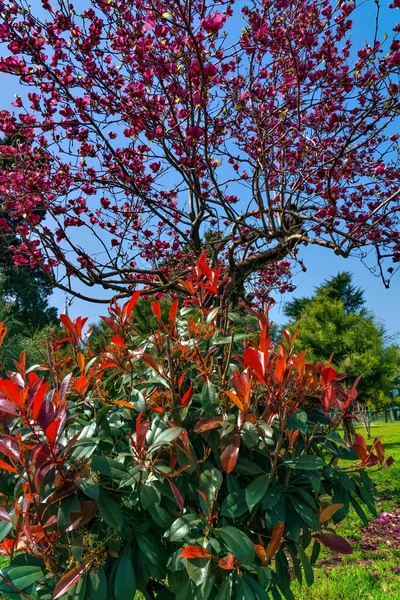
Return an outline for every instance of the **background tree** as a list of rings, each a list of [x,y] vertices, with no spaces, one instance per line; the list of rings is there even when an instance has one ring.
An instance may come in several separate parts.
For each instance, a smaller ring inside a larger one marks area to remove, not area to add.
[[[0,191],[5,211],[17,222],[22,243],[14,258],[18,263],[35,259],[63,289],[100,302],[92,288],[97,283],[117,294],[127,295],[134,286],[147,285],[159,291],[177,287],[167,264],[171,256],[181,259],[179,275],[184,277],[188,266],[181,248],[187,241],[197,257],[206,246],[215,263],[220,262],[231,276],[229,294],[232,300],[244,295],[244,285],[258,274],[262,290],[283,280],[283,290],[287,284],[288,259],[296,260],[299,246],[312,243],[346,257],[351,253],[371,258],[387,285],[394,266],[384,267],[384,259],[400,260],[398,134],[392,132],[399,105],[398,76],[400,57],[397,27],[385,37],[378,24],[379,2],[369,2],[378,11],[375,32],[369,42],[357,48],[352,39],[353,23],[362,17],[354,3],[326,0],[253,0],[246,5],[230,0],[212,1],[110,0],[85,3],[43,0],[40,8],[23,0],[1,0],[0,37],[9,53],[0,60],[0,71],[16,77],[28,90],[13,102],[14,109],[0,112],[0,126],[7,136],[22,128],[26,142],[15,149],[2,145],[1,154],[13,157],[13,170],[0,172]],[[216,228],[218,240],[204,240],[204,230]],[[45,222],[36,217],[38,206],[47,212]]]
[[[382,393],[386,395],[393,389],[393,380],[400,368],[400,349],[395,345],[387,343],[384,326],[376,322],[372,314],[366,310],[363,290],[353,287],[350,273],[340,273],[336,276],[326,281],[317,289],[312,297],[296,299],[285,306],[285,313],[289,316],[293,315],[297,318],[290,322],[290,330],[300,330],[297,343],[307,348],[307,359],[311,361],[328,361],[333,352],[332,362],[341,372],[346,374],[349,382],[354,381],[361,374],[361,379],[358,386],[359,400],[363,402],[372,401]]]
[[[0,210],[0,297],[2,317],[6,322],[7,326],[15,329],[17,323],[17,328],[24,329],[24,334],[32,333],[48,325],[58,325],[57,309],[49,306],[49,297],[53,291],[53,287],[49,278],[33,260],[27,269],[14,263],[14,254],[12,249],[20,246],[22,242],[17,232],[24,222],[23,216],[16,220],[12,219],[6,210]],[[9,150],[0,159],[0,170],[9,173],[13,171],[15,159],[17,152],[22,159],[21,146],[26,145],[26,141],[21,133],[17,131],[14,135],[1,140],[1,145]],[[45,215],[39,207],[31,216],[42,221]]]

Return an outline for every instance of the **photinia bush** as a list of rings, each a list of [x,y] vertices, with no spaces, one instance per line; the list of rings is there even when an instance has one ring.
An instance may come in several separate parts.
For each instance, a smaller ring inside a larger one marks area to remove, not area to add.
[[[283,330],[284,343],[272,344],[267,315],[261,311],[231,312],[220,303],[227,282],[219,269],[210,269],[202,255],[188,280],[181,281],[183,300],[171,303],[168,319],[163,319],[159,302],[151,303],[154,320],[150,336],[137,333],[131,322],[140,291],[122,306],[114,302],[104,320],[114,333],[111,342],[97,354],[90,347],[90,338],[82,339],[86,319],[61,316],[67,334],[62,343],[71,347],[75,364],[63,375],[55,351],[44,371],[27,369],[23,354],[9,378],[0,380],[1,435],[0,440],[0,552],[10,557],[10,565],[0,571],[0,593],[10,599],[131,600],[140,589],[146,598],[169,599],[294,599],[289,583],[295,578],[309,586],[313,583],[313,567],[322,544],[337,552],[351,553],[351,545],[334,530],[352,506],[362,521],[367,522],[364,506],[375,514],[373,487],[364,467],[380,468],[391,463],[378,439],[369,448],[359,434],[352,448],[343,443],[339,427],[357,394],[355,387],[344,389],[342,376],[329,365],[307,365],[304,352],[294,352],[294,336]],[[70,365],[64,353],[61,360],[64,369]]]

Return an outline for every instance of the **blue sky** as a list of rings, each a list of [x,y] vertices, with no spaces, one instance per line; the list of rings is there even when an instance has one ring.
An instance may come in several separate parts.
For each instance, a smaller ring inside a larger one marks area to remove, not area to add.
[[[308,247],[301,250],[301,255],[307,268],[306,273],[300,272],[294,275],[294,284],[298,287],[294,293],[277,296],[277,303],[271,314],[272,319],[279,324],[283,324],[285,320],[283,313],[283,304],[293,296],[311,295],[315,287],[320,285],[322,281],[335,275],[340,271],[348,271],[352,273],[355,285],[365,288],[366,294],[367,306],[386,327],[388,334],[393,336],[400,331],[400,323],[398,306],[400,302],[400,271],[393,277],[390,289],[385,289],[380,279],[369,272],[367,268],[354,258],[343,259],[323,249],[314,247]],[[366,0],[357,13],[356,28],[353,36],[356,46],[361,45],[370,38],[375,26],[375,13],[376,5],[374,0]],[[75,298],[69,309],[70,316],[75,317],[79,315],[88,316],[91,322],[95,321],[99,314],[106,314],[106,305],[90,304]],[[22,93],[15,79],[0,74],[0,109],[9,109],[11,103],[14,99],[14,93]],[[387,7],[390,1],[386,0],[382,3],[380,32],[389,32],[394,25],[393,18],[395,11],[390,11]],[[64,292],[56,290],[51,299],[51,303],[62,313],[66,297]],[[98,289],[98,298],[105,297],[104,291]]]

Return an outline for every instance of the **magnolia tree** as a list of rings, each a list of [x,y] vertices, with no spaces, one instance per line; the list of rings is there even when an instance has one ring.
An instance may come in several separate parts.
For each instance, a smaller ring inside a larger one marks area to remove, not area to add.
[[[206,249],[214,264],[224,265],[230,277],[229,296],[236,299],[252,281],[263,293],[275,283],[286,289],[291,265],[301,245],[313,244],[345,257],[354,252],[376,266],[386,284],[400,258],[398,135],[392,125],[399,108],[399,26],[385,33],[379,30],[379,1],[369,3],[376,8],[376,26],[371,28],[371,40],[356,48],[352,34],[358,15],[355,3],[326,0],[254,0],[249,2],[192,0],[81,1],[43,0],[30,6],[25,0],[0,1],[0,39],[4,42],[0,70],[22,83],[12,109],[0,111],[0,126],[7,137],[19,130],[27,141],[14,147],[1,146],[1,153],[13,159],[13,169],[0,173],[0,190],[3,208],[18,223],[21,245],[14,248],[16,263],[39,263],[64,288],[90,299],[90,287],[99,284],[114,294],[126,295],[136,286],[145,285],[158,292],[176,288],[176,276],[182,276],[194,257]],[[46,211],[47,220],[38,221],[37,207]],[[391,9],[400,8],[399,0],[392,0]]]

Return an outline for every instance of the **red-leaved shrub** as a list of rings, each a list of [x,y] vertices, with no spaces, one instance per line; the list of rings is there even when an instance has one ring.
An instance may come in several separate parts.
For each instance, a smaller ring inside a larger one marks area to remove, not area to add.
[[[202,255],[189,279],[181,282],[184,301],[174,301],[165,320],[158,302],[151,303],[153,318],[148,335],[139,334],[132,322],[139,291],[123,307],[114,302],[105,321],[114,333],[110,343],[97,354],[81,339],[85,320],[61,317],[74,360],[69,372],[60,375],[69,361],[58,363],[55,351],[46,372],[27,370],[23,354],[14,372],[0,382],[0,406],[3,424],[0,439],[0,551],[10,557],[10,565],[0,571],[0,592],[9,599],[132,600],[138,588],[149,598],[166,599],[294,599],[289,583],[294,579],[313,584],[313,567],[322,544],[342,554],[352,552],[349,543],[334,531],[352,505],[361,519],[366,520],[362,505],[375,512],[372,485],[363,467],[382,467],[389,462],[379,439],[369,448],[359,434],[352,448],[343,443],[339,427],[357,394],[355,386],[346,390],[333,366],[306,364],[305,353],[294,351],[294,338],[283,330],[284,343],[272,344],[267,315],[261,312],[237,313],[221,307],[220,299],[227,282],[218,269],[211,269]]]

